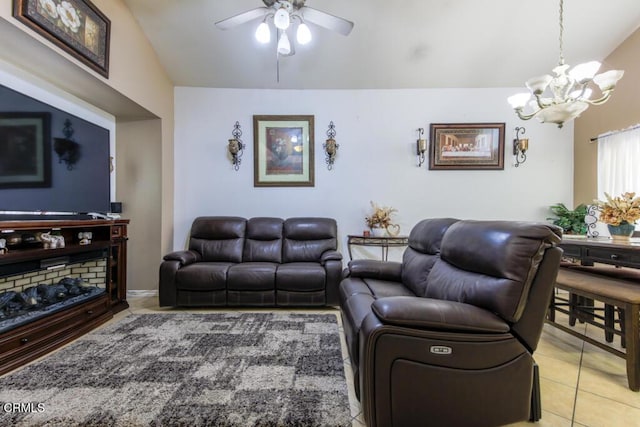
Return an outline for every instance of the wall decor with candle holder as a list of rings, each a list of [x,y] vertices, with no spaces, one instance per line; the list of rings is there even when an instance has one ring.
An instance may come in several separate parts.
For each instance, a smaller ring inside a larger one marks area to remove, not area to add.
[[[325,152],[325,161],[327,165],[327,170],[332,170],[339,145],[336,142],[335,137],[336,135],[335,126],[332,120],[328,127],[326,134],[328,138],[324,144],[323,143],[323,148]]]

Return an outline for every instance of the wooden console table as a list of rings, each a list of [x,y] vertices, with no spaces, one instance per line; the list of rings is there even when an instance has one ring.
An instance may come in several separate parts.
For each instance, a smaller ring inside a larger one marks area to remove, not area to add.
[[[556,283],[556,288],[566,290],[569,294],[568,299],[557,295],[552,299],[546,322],[551,325],[621,358],[626,360],[629,388],[634,391],[640,391],[640,285],[634,270],[627,273],[622,270],[618,273],[616,268],[601,266],[592,266],[596,263],[636,269],[640,269],[640,238],[633,238],[629,241],[616,241],[605,238],[576,238],[569,236],[564,236],[559,246],[564,250],[564,256],[579,261],[582,266],[573,266],[561,267]],[[612,342],[614,334],[621,336],[621,342],[626,351],[621,351],[556,321],[555,311],[569,315],[569,325],[574,326],[577,319],[605,330],[605,341]],[[604,309],[594,307],[594,299],[604,304]],[[620,318],[618,323],[614,318],[617,310]],[[604,310],[604,316],[596,313],[600,310]]]
[[[388,261],[388,251],[390,247],[403,247],[408,245],[409,236],[397,236],[393,237],[389,236],[380,237],[356,235],[348,235],[348,251],[350,260],[352,260],[352,246],[372,246],[381,248],[381,257],[383,261]]]
[[[593,265],[595,262],[633,268],[640,269],[640,238],[632,238],[628,241],[617,241],[607,238],[577,238],[565,235],[562,240],[559,246],[564,250],[564,256],[578,260],[583,265]]]
[[[53,249],[45,249],[42,242],[35,241],[29,245],[19,244],[14,247],[10,246],[8,253],[0,254],[0,278],[10,278],[19,275],[33,275],[53,269],[63,268],[71,263],[101,258],[106,260],[105,292],[82,302],[65,307],[0,333],[0,374],[10,371],[67,343],[112,318],[113,314],[128,307],[126,299],[126,253],[128,220],[68,220],[46,220],[0,221],[0,237],[10,242],[12,236],[31,236],[45,232],[54,232],[64,237],[65,243],[64,247]],[[80,242],[78,232],[92,232],[92,237],[89,243]]]

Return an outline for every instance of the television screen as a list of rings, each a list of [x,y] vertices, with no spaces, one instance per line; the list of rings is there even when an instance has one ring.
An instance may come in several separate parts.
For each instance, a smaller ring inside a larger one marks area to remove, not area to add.
[[[66,212],[78,213],[110,211],[110,141],[109,130],[101,127],[1,85],[0,86],[0,211],[15,211]]]

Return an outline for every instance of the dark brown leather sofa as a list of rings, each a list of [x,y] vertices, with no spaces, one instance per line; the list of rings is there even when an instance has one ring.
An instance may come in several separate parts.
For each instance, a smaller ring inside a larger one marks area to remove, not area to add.
[[[287,219],[260,217],[248,219],[237,217],[199,217],[194,220],[191,228],[188,250],[174,252],[166,255],[160,267],[159,292],[160,306],[321,306],[338,304],[337,288],[342,274],[342,256],[337,250],[337,226],[335,220],[328,218],[293,218]]]
[[[561,230],[554,226],[537,223],[443,219],[422,220],[412,229],[402,263],[367,260],[351,261],[346,271],[347,277],[340,283],[340,302],[344,330],[353,369],[356,391],[368,426],[496,426],[540,417],[539,388],[533,355],[540,337],[562,252],[556,245],[560,242]]]

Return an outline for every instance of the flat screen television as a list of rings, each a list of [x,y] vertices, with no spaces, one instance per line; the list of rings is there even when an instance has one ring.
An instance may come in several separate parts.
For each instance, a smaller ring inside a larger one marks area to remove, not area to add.
[[[109,130],[6,87],[0,84],[0,211],[23,212],[105,213],[110,211],[110,139]]]

